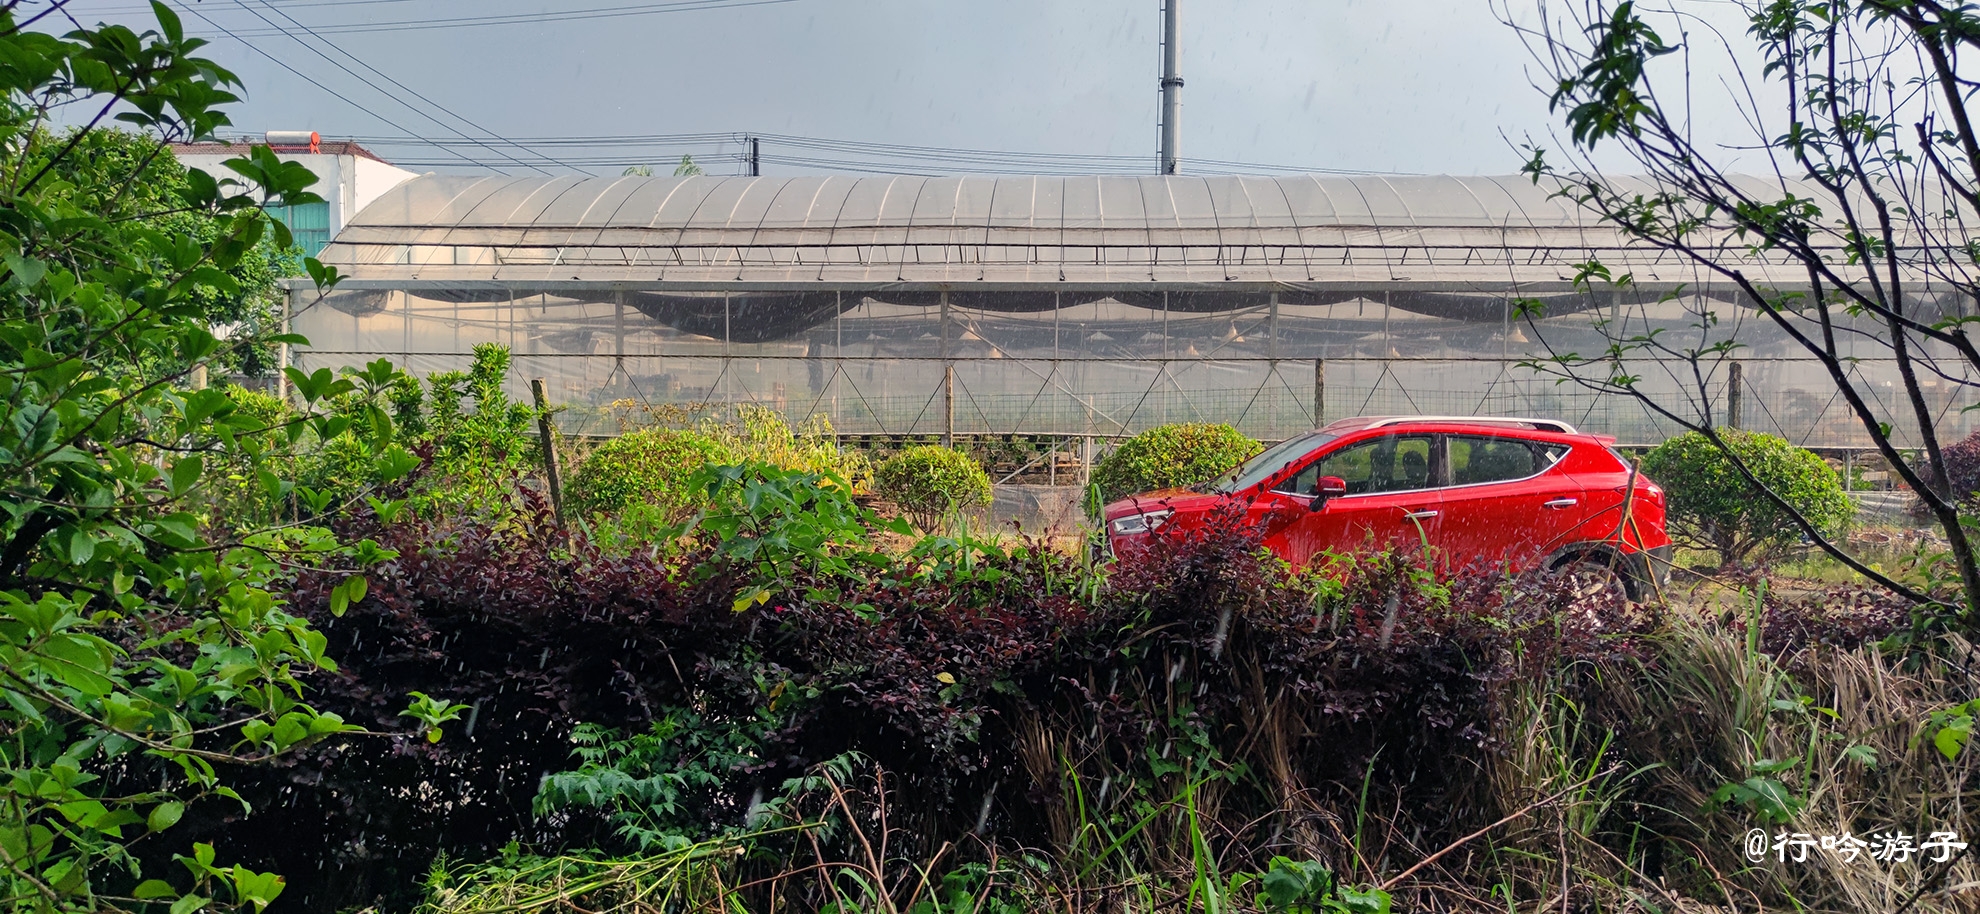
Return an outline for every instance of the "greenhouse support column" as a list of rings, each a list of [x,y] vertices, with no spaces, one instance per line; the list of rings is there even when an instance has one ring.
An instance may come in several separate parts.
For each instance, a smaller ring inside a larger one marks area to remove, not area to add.
[[[950,449],[955,446],[955,376],[953,362],[944,365],[944,407],[945,411],[943,444]]]
[[[278,344],[275,369],[276,379],[276,396],[287,404],[289,387],[286,371],[290,361],[290,345],[286,341]],[[287,289],[282,297],[282,311],[280,321],[280,331],[285,337],[290,333],[291,305],[294,293],[294,289]]]
[[[1315,359],[1314,364],[1314,385],[1313,404],[1315,428],[1323,427],[1326,423],[1324,410],[1325,402],[1325,359]]]
[[[1727,423],[1730,428],[1739,429],[1743,426],[1741,412],[1742,404],[1743,364],[1737,361],[1730,363],[1728,386],[1727,411]]]
[[[835,292],[833,367],[833,373],[831,385],[834,446],[843,446],[843,429],[844,419],[840,403],[840,387],[843,371],[843,291]]]
[[[1280,349],[1279,344],[1279,292],[1272,292],[1269,296],[1268,331],[1268,373],[1261,381],[1261,391],[1275,381],[1283,384],[1283,380],[1279,373],[1280,369],[1279,362]],[[1279,427],[1275,417],[1270,421],[1275,434]]]
[[[1276,361],[1279,357],[1279,293],[1273,291],[1269,298],[1269,316],[1268,357],[1272,364],[1273,372],[1277,371]]]
[[[954,364],[948,361],[949,356],[948,343],[949,338],[950,304],[948,291],[942,291],[939,298],[939,329],[938,354],[943,361],[944,370],[943,385],[944,411],[943,439],[944,447],[954,448]]]
[[[622,291],[615,294],[614,341],[615,371],[626,374],[629,385],[630,377],[624,366],[625,352],[625,339],[626,335],[625,326],[626,293]]]

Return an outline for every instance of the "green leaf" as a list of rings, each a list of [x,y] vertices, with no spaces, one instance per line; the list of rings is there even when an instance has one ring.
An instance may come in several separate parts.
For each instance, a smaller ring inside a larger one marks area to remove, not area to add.
[[[379,480],[386,482],[396,481],[420,466],[421,460],[399,445],[393,444],[379,457],[376,469]]]
[[[326,291],[333,287],[341,281],[342,277],[334,267],[326,266],[315,258],[305,258],[304,265],[306,271],[315,286],[322,291]]]
[[[144,900],[155,900],[173,898],[178,896],[177,890],[164,880],[156,879],[148,879],[138,884],[133,891],[133,897]]]
[[[767,601],[769,597],[769,591],[765,588],[759,586],[749,588],[743,591],[732,604],[732,611],[740,613]]]
[[[147,829],[152,832],[158,832],[169,828],[176,824],[183,817],[184,807],[182,803],[175,801],[160,804],[152,809],[146,819]]]
[[[78,565],[86,564],[94,557],[96,541],[93,535],[87,530],[78,529],[71,534],[69,544],[69,555],[71,563]]]
[[[4,260],[4,264],[12,279],[22,287],[30,287],[38,284],[47,273],[47,265],[38,259],[25,258],[16,253],[8,253],[0,260]]]
[[[1343,887],[1339,893],[1342,907],[1350,914],[1387,914],[1391,911],[1392,899],[1388,893],[1378,889],[1359,890]]]
[[[1302,898],[1307,890],[1306,880],[1296,871],[1284,868],[1275,867],[1263,875],[1261,882],[1264,892],[1274,905],[1280,908],[1286,908]]]
[[[1948,760],[1955,760],[1970,740],[1973,726],[1973,717],[1961,716],[1953,719],[1938,730],[1933,739],[1934,745],[1941,755]]]
[[[196,484],[205,469],[203,459],[198,455],[191,455],[175,462],[171,472],[171,494],[175,497],[183,496]]]

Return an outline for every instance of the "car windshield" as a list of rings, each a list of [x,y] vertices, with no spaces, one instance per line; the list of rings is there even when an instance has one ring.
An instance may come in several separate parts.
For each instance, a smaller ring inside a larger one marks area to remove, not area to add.
[[[1282,441],[1207,485],[1207,491],[1223,494],[1230,494],[1254,487],[1291,463],[1310,453],[1315,449],[1336,437],[1331,434],[1316,431]]]

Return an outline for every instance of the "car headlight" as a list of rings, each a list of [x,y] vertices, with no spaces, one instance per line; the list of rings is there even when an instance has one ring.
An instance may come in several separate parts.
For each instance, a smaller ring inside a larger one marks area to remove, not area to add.
[[[1160,528],[1173,513],[1173,510],[1160,510],[1130,515],[1115,519],[1110,525],[1111,532],[1116,536],[1136,535],[1151,532]]]

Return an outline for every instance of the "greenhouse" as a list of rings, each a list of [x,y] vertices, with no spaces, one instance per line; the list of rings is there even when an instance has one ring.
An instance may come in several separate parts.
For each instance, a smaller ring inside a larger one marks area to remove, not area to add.
[[[1634,246],[1547,189],[1520,177],[1051,177],[529,178],[426,175],[406,182],[357,214],[322,256],[348,278],[325,296],[303,283],[290,291],[291,327],[311,340],[290,357],[307,370],[388,357],[422,374],[465,367],[475,344],[497,342],[513,349],[518,378],[544,378],[569,431],[612,432],[597,407],[623,400],[646,405],[760,403],[799,418],[824,415],[841,434],[1115,437],[1173,421],[1218,421],[1269,440],[1352,414],[1508,414],[1556,417],[1631,442],[1660,440],[1670,428],[1628,397],[1598,394],[1521,367],[1526,360],[1606,349],[1603,326],[1632,321],[1695,338],[1700,310],[1718,313],[1714,334],[1740,334],[1742,423],[1814,447],[1864,444],[1823,370],[1738,294],[1678,255]],[[1576,266],[1595,258],[1636,280],[1629,292],[1575,290]],[[1747,275],[1786,287],[1801,281],[1792,265],[1753,258]],[[1676,390],[1689,366],[1648,362],[1636,373]],[[1870,344],[1857,368],[1882,388],[1888,350]],[[1944,389],[1947,428],[1970,424],[1948,383]],[[1913,294],[1922,309],[1944,305],[1927,284]],[[1545,316],[1528,322],[1514,302],[1538,302]]]

